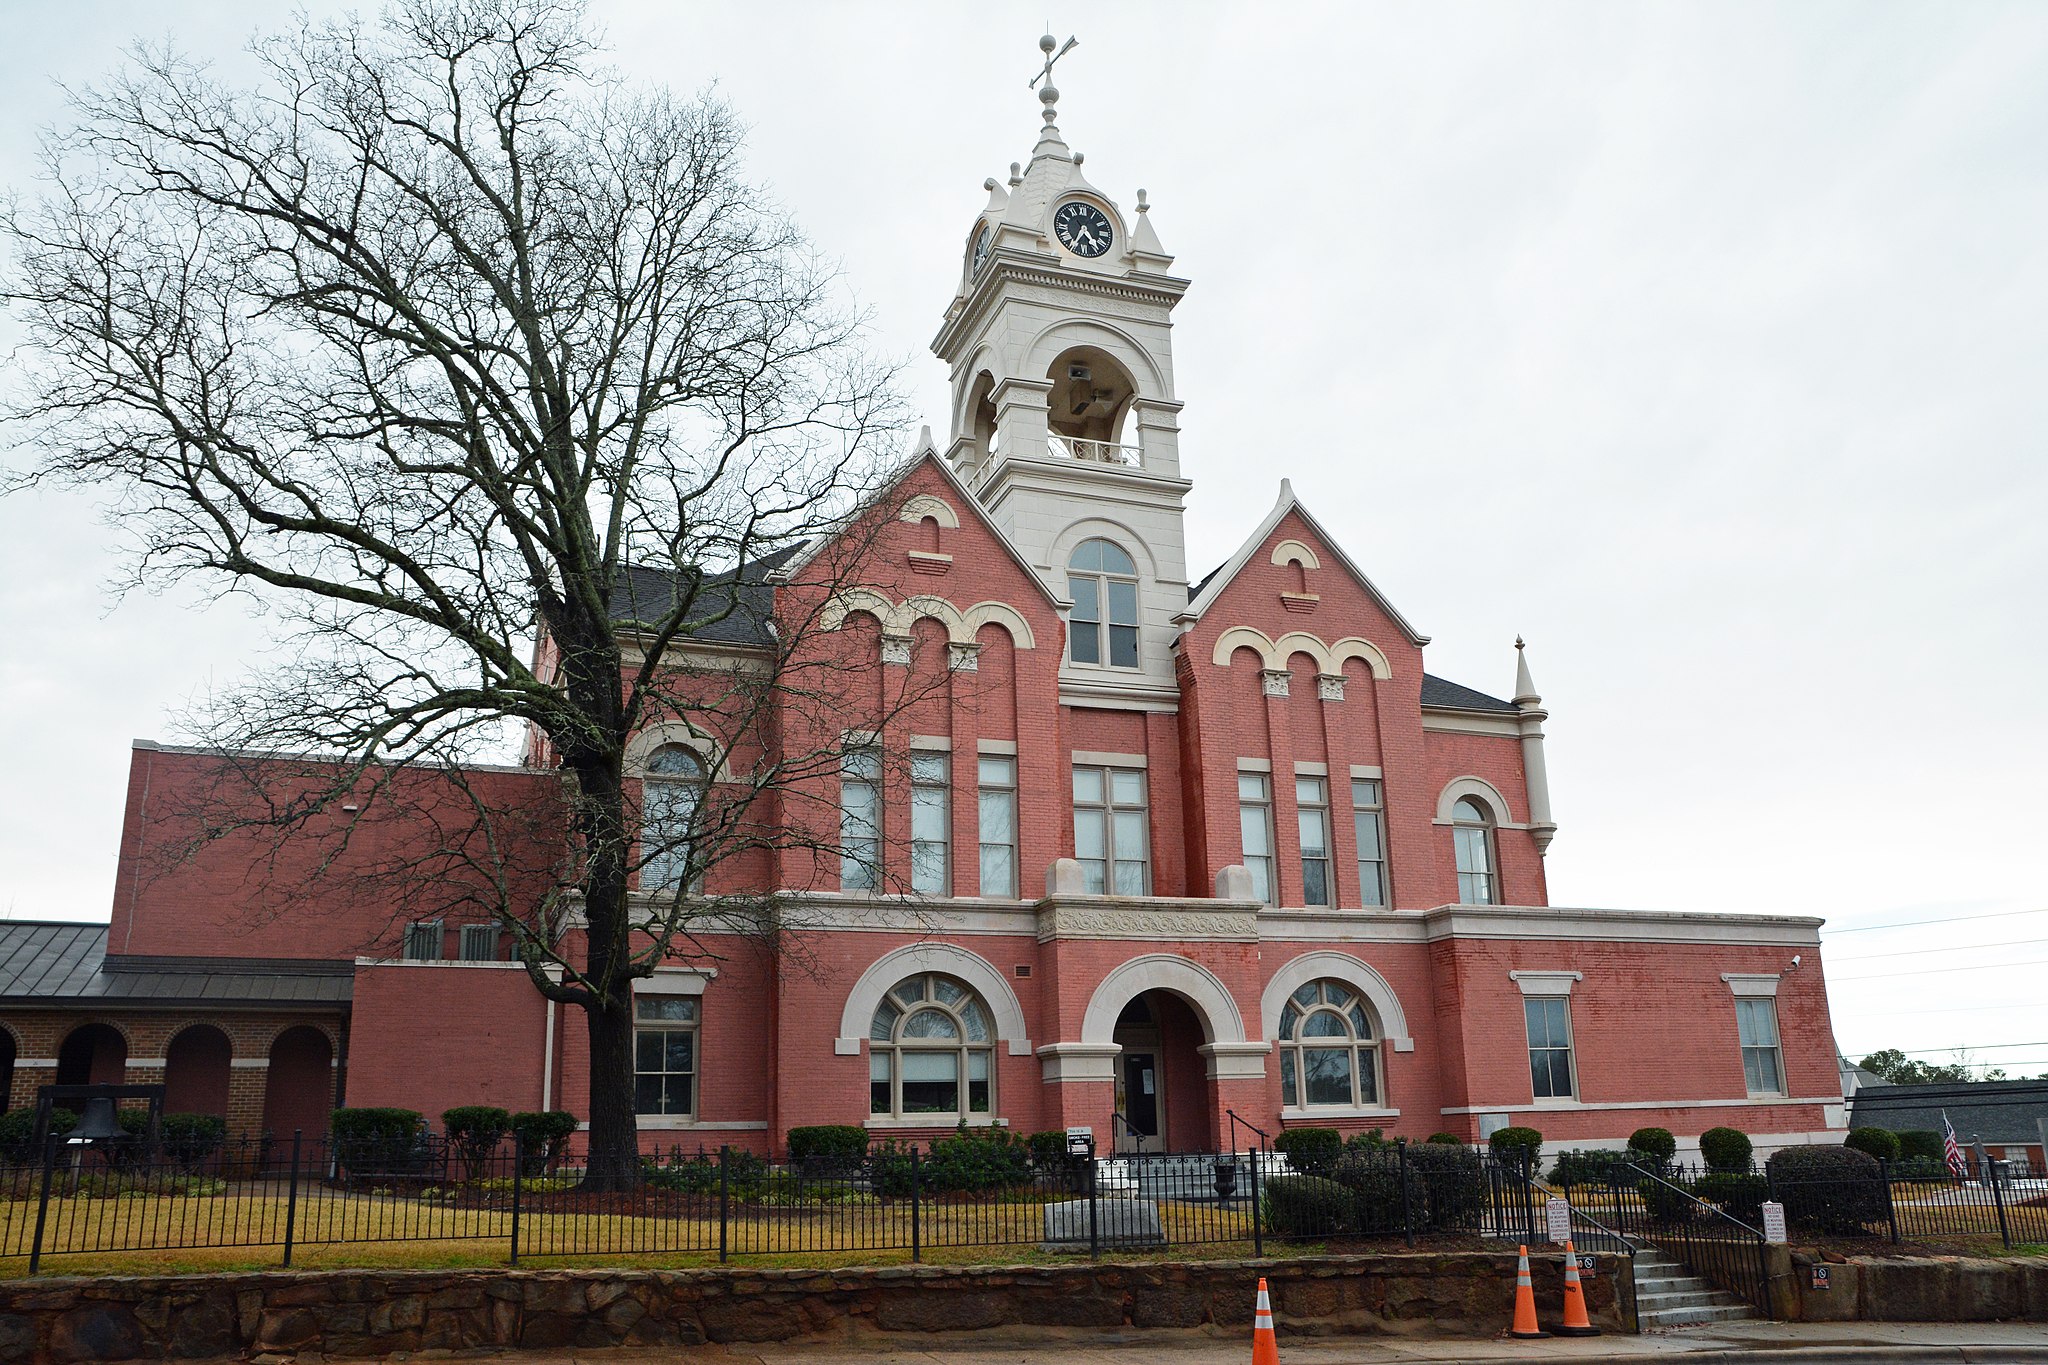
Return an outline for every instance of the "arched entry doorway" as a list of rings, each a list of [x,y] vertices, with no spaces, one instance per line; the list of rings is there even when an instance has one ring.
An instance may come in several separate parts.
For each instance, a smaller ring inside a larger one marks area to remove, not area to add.
[[[1234,1103],[1241,1110],[1255,1099],[1243,1082],[1263,1083],[1265,1043],[1247,1041],[1241,1013],[1227,986],[1212,972],[1192,960],[1168,954],[1154,954],[1130,960],[1109,973],[1091,996],[1082,1024],[1082,1044],[1115,1049],[1110,1076],[1112,1113],[1104,1117],[1116,1151],[1216,1151],[1228,1135],[1221,1131],[1223,1108]]]
[[[166,1050],[165,1087],[165,1112],[227,1116],[228,1110],[232,1054],[231,1043],[223,1031],[210,1025],[191,1025],[176,1035]]]
[[[73,1030],[60,1045],[54,1082],[59,1085],[122,1084],[125,1079],[127,1045],[125,1037],[116,1029],[104,1023],[87,1023]]]
[[[303,1025],[287,1029],[276,1038],[270,1050],[265,1089],[264,1128],[274,1139],[288,1140],[294,1131],[302,1132],[307,1140],[325,1137],[333,1103],[333,1051],[326,1034],[317,1028]]]

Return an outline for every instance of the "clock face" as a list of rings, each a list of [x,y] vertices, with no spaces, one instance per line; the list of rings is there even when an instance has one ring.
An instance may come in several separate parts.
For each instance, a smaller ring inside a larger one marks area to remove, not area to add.
[[[1056,210],[1053,221],[1056,235],[1061,244],[1077,255],[1090,258],[1099,257],[1108,251],[1114,239],[1113,225],[1106,215],[1092,204],[1080,201],[1068,201]]]
[[[988,257],[992,244],[992,230],[984,223],[975,238],[972,250],[971,267],[973,271],[978,272]]]

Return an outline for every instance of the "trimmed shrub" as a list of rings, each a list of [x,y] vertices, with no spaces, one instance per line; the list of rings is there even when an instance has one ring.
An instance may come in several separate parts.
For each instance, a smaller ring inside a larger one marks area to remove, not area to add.
[[[1789,1221],[1825,1233],[1862,1235],[1869,1231],[1869,1225],[1888,1219],[1889,1193],[1876,1158],[1861,1150],[1843,1146],[1808,1146],[1783,1149],[1769,1157],[1767,1168],[1770,1184],[1783,1204]]]
[[[425,1166],[422,1116],[419,1112],[400,1108],[361,1107],[333,1110],[330,1129],[335,1159],[353,1177],[418,1174]]]
[[[1374,1235],[1405,1232],[1411,1217],[1418,1228],[1427,1221],[1428,1190],[1420,1170],[1403,1164],[1398,1153],[1390,1148],[1383,1151],[1362,1151],[1346,1153],[1333,1167],[1333,1178],[1355,1195],[1350,1230],[1357,1235]],[[1406,1202],[1404,1207],[1404,1183],[1406,1187]]]
[[[1426,1196],[1426,1211],[1418,1211],[1418,1224],[1439,1231],[1478,1230],[1490,1194],[1484,1163],[1478,1153],[1460,1143],[1444,1144],[1432,1142],[1409,1146],[1406,1155],[1410,1170],[1420,1176]]]
[[[226,1139],[226,1119],[220,1116],[208,1114],[178,1113],[162,1115],[160,1126],[160,1136],[165,1156],[187,1173],[192,1172],[220,1150]]]
[[[463,1161],[466,1182],[473,1182],[483,1177],[500,1143],[511,1132],[511,1115],[507,1110],[494,1106],[473,1105],[451,1108],[442,1113],[444,1134]]]
[[[1028,1184],[1032,1178],[1028,1142],[1004,1128],[965,1129],[933,1142],[923,1165],[924,1187],[935,1191],[980,1192]]]
[[[1263,1213],[1268,1230],[1276,1236],[1308,1238],[1333,1236],[1343,1232],[1355,1210],[1356,1194],[1338,1181],[1313,1176],[1294,1175],[1277,1177],[1262,1183]]]
[[[1568,1150],[1559,1155],[1548,1176],[1552,1183],[1567,1186],[1587,1184],[1606,1184],[1633,1185],[1638,1178],[1626,1170],[1633,1153],[1608,1149]]]
[[[1700,1212],[1688,1182],[1661,1175],[1639,1178],[1637,1189],[1651,1218],[1660,1223],[1672,1224],[1689,1222],[1699,1216]]]
[[[552,1172],[559,1163],[571,1136],[577,1131],[578,1121],[573,1113],[558,1111],[521,1111],[510,1115],[508,1127],[518,1140],[523,1154],[522,1175],[543,1176]]]
[[[1060,1130],[1049,1130],[1030,1134],[1025,1140],[1032,1167],[1039,1180],[1049,1187],[1069,1192],[1081,1192],[1086,1189],[1087,1159],[1068,1154],[1066,1133]]]
[[[694,1156],[685,1156],[679,1148],[672,1148],[665,1158],[644,1155],[641,1160],[642,1183],[657,1189],[699,1195],[716,1196],[720,1187],[719,1154],[700,1149]],[[751,1201],[759,1198],[770,1174],[765,1159],[745,1149],[732,1149],[727,1152],[726,1173],[728,1191],[732,1199]]]
[[[1458,1135],[1446,1132],[1439,1132],[1431,1135],[1425,1140],[1426,1144],[1460,1146],[1464,1146],[1464,1141]]]
[[[39,1160],[41,1154],[34,1149],[34,1131],[35,1111],[34,1107],[24,1107],[0,1114],[0,1158],[17,1163]],[[77,1125],[78,1117],[73,1111],[61,1108],[52,1108],[50,1116],[50,1134],[61,1136]]]
[[[1714,1127],[1705,1131],[1700,1138],[1702,1156],[1711,1173],[1749,1173],[1753,1166],[1753,1146],[1749,1137],[1738,1130],[1727,1127]]]
[[[1889,1130],[1875,1126],[1865,1126],[1852,1129],[1843,1142],[1844,1147],[1863,1152],[1882,1161],[1897,1160],[1901,1153],[1901,1144],[1898,1136]]]
[[[1343,1147],[1344,1153],[1373,1153],[1383,1151],[1391,1151],[1395,1144],[1384,1136],[1383,1129],[1377,1127],[1354,1134],[1344,1141]]]
[[[1941,1134],[1927,1130],[1906,1130],[1895,1134],[1899,1145],[1899,1158],[1903,1160],[1931,1160],[1941,1164],[1945,1159],[1945,1148]]]
[[[912,1154],[915,1149],[911,1144],[900,1145],[890,1138],[872,1146],[868,1160],[869,1185],[875,1194],[890,1198],[907,1197],[912,1189]],[[929,1187],[928,1179],[923,1183]]]
[[[1511,1163],[1518,1169],[1524,1160],[1534,1169],[1540,1158],[1543,1137],[1539,1130],[1520,1126],[1510,1126],[1497,1130],[1488,1139],[1490,1150],[1495,1158]]]
[[[861,1169],[867,1155],[869,1138],[864,1128],[852,1125],[815,1125],[790,1128],[787,1137],[789,1163],[801,1174],[810,1177],[834,1176],[855,1173]]]
[[[1754,1228],[1761,1228],[1761,1206],[1769,1197],[1769,1185],[1765,1176],[1744,1172],[1721,1170],[1700,1177],[1693,1185],[1693,1193],[1699,1198],[1718,1205],[1724,1211]]]
[[[1302,1127],[1283,1130],[1273,1141],[1274,1148],[1287,1156],[1293,1169],[1301,1174],[1318,1176],[1328,1174],[1343,1151],[1343,1138],[1337,1129],[1323,1127]]]
[[[1661,1167],[1674,1159],[1677,1149],[1676,1138],[1669,1130],[1657,1127],[1644,1127],[1633,1132],[1628,1141],[1628,1149],[1649,1158],[1651,1163]]]

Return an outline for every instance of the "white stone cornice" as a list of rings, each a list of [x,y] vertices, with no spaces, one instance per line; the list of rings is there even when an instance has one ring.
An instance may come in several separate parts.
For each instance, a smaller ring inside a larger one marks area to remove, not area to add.
[[[1455,938],[1631,942],[1665,942],[1818,948],[1821,919],[1810,917],[1583,908],[1444,905],[1423,912],[1428,942]]]

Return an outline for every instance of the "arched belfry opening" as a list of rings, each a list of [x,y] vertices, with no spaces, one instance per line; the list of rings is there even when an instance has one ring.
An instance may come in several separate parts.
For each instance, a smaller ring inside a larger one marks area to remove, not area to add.
[[[1135,441],[1125,445],[1126,422],[1137,388],[1126,368],[1106,352],[1090,345],[1069,348],[1056,357],[1049,368],[1048,427],[1056,445],[1065,444],[1063,453],[1075,458],[1127,464],[1140,464]]]
[[[998,449],[997,411],[994,401],[995,378],[985,370],[976,376],[968,394],[967,409],[972,445],[968,462],[971,469],[987,468]]]

